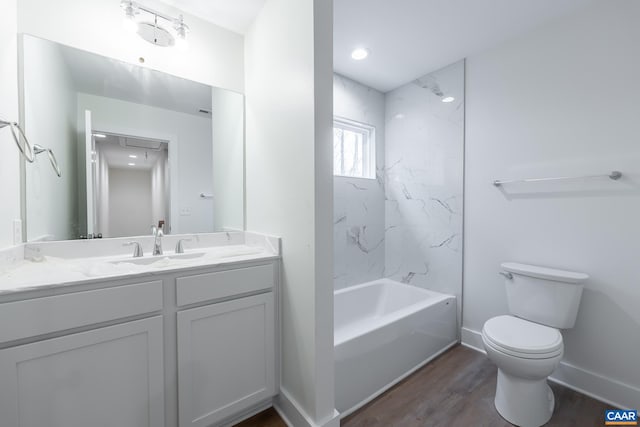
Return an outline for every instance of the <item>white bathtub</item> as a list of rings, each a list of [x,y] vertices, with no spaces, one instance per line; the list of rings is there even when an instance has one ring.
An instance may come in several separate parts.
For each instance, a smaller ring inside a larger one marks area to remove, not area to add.
[[[342,418],[362,406],[457,342],[456,300],[454,296],[434,292],[386,279],[382,279],[334,291],[334,329],[336,406]]]

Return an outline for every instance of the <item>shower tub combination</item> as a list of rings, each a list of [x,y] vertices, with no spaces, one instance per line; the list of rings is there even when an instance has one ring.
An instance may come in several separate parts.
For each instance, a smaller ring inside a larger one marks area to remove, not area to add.
[[[342,417],[346,416],[371,400],[456,343],[457,337],[456,297],[385,279],[381,279],[339,290],[334,292],[334,338],[336,406]]]

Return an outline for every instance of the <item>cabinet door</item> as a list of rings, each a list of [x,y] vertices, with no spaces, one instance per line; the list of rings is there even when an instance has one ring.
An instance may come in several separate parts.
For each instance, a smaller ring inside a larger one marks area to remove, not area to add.
[[[203,427],[208,426],[251,406],[275,394],[275,349],[273,293],[258,295],[178,312],[179,411],[181,427]]]
[[[160,316],[1,350],[0,352],[0,426],[5,427],[153,427],[164,426],[163,352],[162,319]]]

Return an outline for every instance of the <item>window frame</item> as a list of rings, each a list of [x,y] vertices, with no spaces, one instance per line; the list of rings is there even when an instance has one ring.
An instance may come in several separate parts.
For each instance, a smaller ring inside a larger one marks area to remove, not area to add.
[[[375,126],[365,123],[334,115],[332,128],[334,137],[336,128],[353,132],[359,133],[363,135],[363,153],[369,158],[365,159],[363,155],[362,164],[363,176],[346,175],[335,173],[335,165],[332,165],[333,175],[335,177],[363,179],[376,180],[376,149]],[[333,152],[333,158],[335,161],[335,152]],[[344,146],[344,139],[341,145]],[[332,145],[333,148],[333,140]]]

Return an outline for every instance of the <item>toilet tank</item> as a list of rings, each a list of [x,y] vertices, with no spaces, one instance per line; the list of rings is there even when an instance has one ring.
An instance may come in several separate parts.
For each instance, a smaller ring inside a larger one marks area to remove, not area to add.
[[[518,317],[549,326],[561,329],[568,329],[574,326],[581,298],[584,282],[590,277],[586,274],[560,270],[537,266],[508,262],[504,262],[501,266],[507,276],[505,281],[508,304],[510,313]]]

